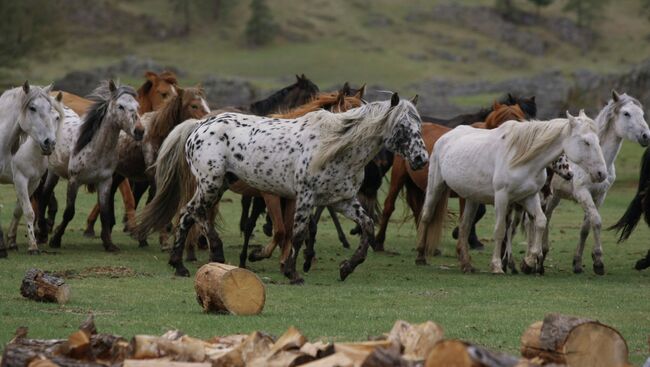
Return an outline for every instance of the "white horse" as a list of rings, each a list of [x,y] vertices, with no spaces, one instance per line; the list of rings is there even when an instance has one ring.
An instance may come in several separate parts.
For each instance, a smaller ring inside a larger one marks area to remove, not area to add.
[[[283,197],[296,199],[292,255],[284,264],[284,274],[294,283],[303,282],[295,268],[300,247],[307,237],[310,214],[315,206],[330,206],[355,222],[362,228],[361,244],[349,261],[344,261],[340,266],[340,276],[343,280],[365,259],[370,242],[374,240],[372,220],[355,197],[364,177],[364,167],[384,145],[405,157],[414,169],[422,168],[428,160],[421,134],[421,121],[414,104],[393,94],[390,101],[374,102],[343,113],[333,113],[323,110],[310,113],[294,120],[278,119],[230,113],[226,113],[205,119],[199,124],[191,120],[179,125],[163,143],[156,164],[156,181],[159,186],[155,197],[140,215],[135,232],[141,235],[167,225],[178,208],[185,161],[189,162],[189,168],[198,185],[193,197],[184,208],[181,215],[176,238],[169,264],[175,267],[177,275],[190,275],[182,262],[182,252],[188,229],[197,221],[202,226],[209,240],[212,261],[224,261],[222,244],[217,233],[208,220],[207,213],[219,200],[235,176],[257,189]],[[310,261],[314,254],[308,248],[306,261]]]
[[[84,117],[83,122],[76,113],[66,107],[66,116],[57,133],[58,144],[54,152],[49,158],[49,167],[47,179],[43,187],[42,196],[39,200],[48,201],[59,177],[67,178],[68,182],[66,207],[61,224],[57,227],[49,243],[50,247],[57,248],[61,247],[61,239],[68,224],[74,216],[76,196],[80,185],[96,186],[98,193],[102,226],[101,236],[105,250],[110,252],[120,250],[112,243],[111,232],[113,224],[112,217],[112,204],[110,192],[113,174],[118,163],[117,145],[120,131],[124,131],[136,140],[141,140],[145,131],[140,122],[135,90],[128,86],[117,86],[112,80],[101,84],[89,98],[94,102]],[[42,220],[43,216],[39,216],[39,230],[43,233],[47,233],[47,224]]]
[[[484,130],[461,126],[442,136],[436,143],[430,160],[427,191],[421,219],[419,223],[417,244],[419,255],[431,254],[439,243],[445,218],[448,195],[450,189],[467,199],[461,222],[457,249],[462,271],[467,272],[473,271],[468,252],[468,239],[470,226],[479,204],[493,204],[495,208],[494,250],[491,265],[492,273],[502,273],[501,249],[506,230],[506,217],[512,204],[520,204],[533,219],[535,228],[535,235],[522,264],[522,272],[537,271],[543,273],[541,243],[546,221],[538,193],[546,181],[546,167],[564,152],[597,182],[606,178],[605,162],[599,145],[596,124],[581,111],[579,117],[573,117],[567,112],[567,119],[557,119],[549,121],[517,122],[507,122],[494,130]],[[427,237],[433,241],[426,241]]]
[[[572,162],[572,168],[575,172],[575,178],[570,182],[557,179],[552,180],[553,194],[550,198],[546,213],[549,222],[554,210],[562,199],[569,199],[577,201],[582,207],[585,214],[580,233],[580,237],[573,260],[573,273],[582,273],[582,257],[587,237],[591,226],[594,234],[594,246],[592,254],[594,272],[599,275],[603,275],[605,271],[602,259],[602,246],[600,237],[601,225],[601,218],[597,209],[602,205],[609,189],[613,184],[616,177],[614,164],[624,139],[636,142],[643,146],[647,146],[650,142],[650,130],[644,118],[644,111],[638,100],[626,94],[619,95],[616,91],[612,91],[612,98],[596,117],[600,144],[605,160],[607,169],[605,181],[594,181],[578,166]],[[548,222],[544,235],[544,247],[548,250]]]
[[[11,242],[15,243],[15,232],[18,223],[14,220],[23,212],[26,214],[29,244],[28,250],[30,254],[39,253],[34,234],[34,213],[30,201],[30,197],[38,185],[40,179],[45,172],[46,164],[44,155],[49,155],[54,149],[56,142],[55,136],[57,123],[61,118],[60,93],[55,102],[49,95],[52,86],[44,87],[31,86],[26,81],[23,86],[6,91],[0,97],[0,183],[7,184],[14,184],[17,196],[17,203],[12,224],[9,231]],[[0,257],[7,257],[4,241],[4,237],[0,227]]]

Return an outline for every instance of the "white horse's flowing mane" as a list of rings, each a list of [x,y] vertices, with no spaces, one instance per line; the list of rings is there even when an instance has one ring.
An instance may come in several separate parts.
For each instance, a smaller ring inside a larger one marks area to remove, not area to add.
[[[323,110],[304,115],[314,122],[312,126],[319,130],[320,138],[320,143],[309,168],[314,172],[320,169],[327,163],[354,146],[359,144],[363,144],[364,140],[382,136],[386,130],[391,128],[404,114],[408,113],[410,102],[401,99],[397,106],[391,108],[391,101],[372,102],[363,106],[340,113],[333,113]]]
[[[507,122],[501,126],[506,127],[506,140],[507,150],[513,154],[509,166],[514,167],[527,163],[534,158],[550,144],[562,135],[569,133],[570,129],[569,119],[555,119],[548,121],[536,121],[534,120],[522,123],[518,122]],[[580,119],[582,123],[588,124],[595,134],[598,130],[596,124],[590,119]]]
[[[599,113],[595,120],[599,130],[598,131],[599,139],[603,139],[609,130],[614,126],[614,122],[621,108],[628,103],[633,103],[643,109],[642,104],[635,98],[625,93],[618,95],[618,100],[610,99],[607,105]]]

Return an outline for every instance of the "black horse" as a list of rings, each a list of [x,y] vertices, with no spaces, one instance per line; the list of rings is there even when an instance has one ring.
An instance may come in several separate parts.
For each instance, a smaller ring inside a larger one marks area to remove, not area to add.
[[[620,243],[627,240],[634,230],[643,214],[646,223],[650,226],[650,148],[648,148],[642,157],[639,181],[636,195],[630,203],[626,211],[616,224],[608,228],[610,230],[616,230],[617,233],[620,232],[619,238],[617,242]],[[650,249],[644,258],[636,262],[635,267],[638,271],[650,267]]]

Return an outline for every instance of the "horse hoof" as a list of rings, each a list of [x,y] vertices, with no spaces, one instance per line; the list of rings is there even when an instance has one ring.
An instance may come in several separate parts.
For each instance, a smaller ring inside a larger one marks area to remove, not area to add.
[[[521,267],[520,265],[521,271],[525,274],[532,274],[534,270],[533,267],[529,266],[525,261],[526,260],[522,260]]]
[[[593,266],[593,270],[595,274],[600,275],[604,275],[605,273],[605,268],[603,263],[594,263]]]
[[[643,270],[649,267],[650,267],[650,259],[646,258],[639,260],[635,263],[635,269],[639,271]]]
[[[348,249],[351,247],[350,243],[346,240],[341,240],[342,247]]]
[[[12,243],[11,243],[7,246],[7,250],[14,251],[18,251],[18,247],[16,243],[14,242]]]
[[[415,264],[419,266],[427,266],[428,264],[425,258],[421,258],[419,257],[415,259]]]
[[[303,271],[306,273],[310,271],[312,264],[312,260],[306,260],[303,264]]]
[[[469,244],[470,249],[478,251],[483,251],[485,248],[484,244],[482,243],[477,239],[476,241],[471,241]]]
[[[375,243],[374,246],[372,246],[374,252],[383,252],[385,251],[384,244],[383,242],[379,243]]]
[[[518,271],[514,262],[515,261],[513,261],[509,263],[508,267],[510,268],[511,274],[518,274]]]
[[[264,224],[263,229],[264,234],[268,237],[271,237],[273,234],[273,230],[272,225],[270,225]]]
[[[105,251],[111,253],[115,253],[120,251],[119,247],[113,244],[109,244],[104,246]]]
[[[477,270],[470,264],[464,264],[460,266],[463,273],[473,273]]]
[[[190,275],[190,274],[189,270],[184,267],[177,267],[175,271],[175,276],[182,277],[189,277]]]
[[[94,230],[90,229],[86,229],[83,234],[84,237],[89,238],[94,238],[96,235]]]
[[[140,248],[144,248],[149,246],[148,242],[145,240],[141,240],[140,242],[139,240],[139,244],[138,247]]]
[[[254,262],[260,261],[267,258],[262,255],[261,254],[261,248],[258,248],[254,250],[249,254],[248,259],[249,261]]]
[[[452,235],[453,239],[457,240],[459,235],[459,228],[457,227],[455,227],[452,232]]]
[[[580,266],[574,266],[573,271],[574,274],[579,274],[583,273],[583,268]]]
[[[347,259],[340,264],[340,277],[341,281],[344,281],[354,270],[354,269],[351,264]]]
[[[435,249],[432,256],[437,257],[442,255],[442,254],[441,250],[437,249]]]
[[[291,285],[304,285],[304,279],[300,277],[296,277],[295,279],[291,279],[290,282]]]
[[[30,249],[29,251],[28,249],[28,254],[31,255],[40,255],[40,250],[38,249]]]
[[[197,247],[198,248],[202,250],[207,250],[209,246],[208,242],[205,236],[200,236],[198,240]]]

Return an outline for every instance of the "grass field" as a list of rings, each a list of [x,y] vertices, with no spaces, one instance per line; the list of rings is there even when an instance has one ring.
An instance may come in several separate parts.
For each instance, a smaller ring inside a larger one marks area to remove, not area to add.
[[[0,260],[0,346],[8,341],[18,326],[29,326],[31,336],[41,338],[65,337],[79,325],[90,311],[95,314],[99,330],[129,337],[139,333],[160,334],[169,329],[179,329],[199,337],[263,330],[278,335],[291,325],[297,326],[311,339],[358,340],[388,331],[397,318],[417,322],[433,319],[444,327],[447,336],[469,340],[517,355],[520,335],[529,324],[552,311],[598,319],[617,328],[627,339],[633,361],[638,364],[648,356],[647,338],[650,331],[650,272],[638,272],[631,267],[648,250],[650,229],[641,224],[628,243],[617,246],[613,232],[603,232],[607,276],[597,277],[591,271],[590,249],[586,250],[584,275],[574,275],[571,271],[572,251],[577,240],[582,211],[576,204],[563,202],[553,218],[552,247],[544,277],[519,275],[493,276],[487,272],[490,252],[472,253],[474,264],[482,271],[467,276],[458,270],[451,237],[445,240],[442,257],[433,258],[429,267],[414,267],[414,226],[410,220],[401,223],[403,208],[401,201],[388,234],[387,249],[398,254],[369,254],[369,258],[344,283],[338,280],[338,263],[352,253],[341,248],[328,216],[321,223],[317,245],[317,262],[302,286],[289,286],[278,270],[277,258],[249,265],[267,284],[267,303],[261,316],[247,317],[203,314],[196,301],[191,278],[175,278],[166,263],[167,255],[154,245],[142,250],[117,227],[113,237],[123,251],[115,255],[103,252],[100,239],[86,239],[80,235],[94,198],[85,193],[79,196],[76,217],[65,236],[61,250],[36,256],[27,256],[23,225],[19,237],[20,252],[10,252],[10,259]],[[72,300],[65,305],[35,303],[22,298],[19,293],[20,280],[30,266],[74,275],[68,280],[73,292]],[[611,225],[623,212],[634,192],[641,149],[627,142],[618,161],[619,180],[601,211],[604,225]],[[236,227],[240,211],[238,197],[229,193],[222,206],[225,222],[226,259],[235,264],[242,239]],[[0,193],[4,228],[8,224],[14,196],[11,186],[1,186]],[[492,209],[478,227],[480,234],[491,246]],[[112,277],[94,273],[91,267],[126,267]],[[192,273],[207,260],[207,253],[200,252],[200,262],[189,266]],[[267,239],[259,229],[253,242],[262,244]],[[520,235],[516,250],[516,257],[521,260],[523,248]],[[60,204],[64,202],[64,185],[59,185],[57,192]],[[353,224],[346,221],[343,225],[349,230]]]

